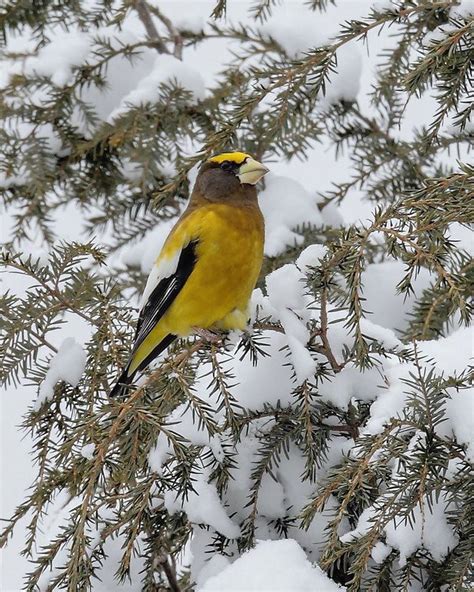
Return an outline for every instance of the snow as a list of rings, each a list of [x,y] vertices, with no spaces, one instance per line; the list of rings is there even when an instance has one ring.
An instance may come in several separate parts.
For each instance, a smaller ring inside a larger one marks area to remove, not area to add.
[[[379,564],[383,562],[389,555],[392,551],[391,547],[380,541],[374,545],[371,554],[371,556],[374,561]]]
[[[21,73],[27,76],[45,76],[50,78],[53,84],[59,87],[66,86],[72,79],[73,67],[82,64],[89,54],[91,50],[91,38],[85,33],[74,31],[68,32],[62,31],[54,40],[40,48],[37,55],[26,58],[22,67],[11,70],[11,74],[17,73]]]
[[[399,518],[389,523],[385,529],[387,543],[392,547],[398,550],[400,555],[399,563],[401,567],[405,566],[407,558],[420,547],[425,548],[436,562],[441,562],[458,541],[452,526],[448,524],[445,511],[445,501],[441,498],[433,501],[430,507],[426,501],[423,502],[423,511],[418,505],[413,512],[413,519],[411,524],[407,521]]]
[[[450,17],[455,18],[466,18],[474,16],[474,8],[472,0],[458,0],[455,5],[454,5],[449,9]]]
[[[133,267],[138,267],[144,273],[149,275],[167,237],[175,223],[175,219],[166,221],[159,224],[145,235],[143,239],[124,250],[121,257],[121,261],[126,265]]]
[[[310,317],[309,307],[312,300],[310,296],[306,295],[305,276],[294,264],[288,264],[271,273],[266,278],[266,286],[269,304],[274,310],[273,317],[279,319],[284,329],[291,355],[292,364],[296,374],[297,383],[300,384],[314,375],[316,368],[316,362],[308,351],[305,346],[309,339],[310,333],[306,325]]]
[[[404,347],[402,343],[396,336],[392,330],[376,324],[367,319],[362,318],[360,322],[360,327],[363,335],[371,339],[375,340],[386,348],[395,350]]]
[[[372,8],[378,12],[384,12],[388,10],[392,10],[396,9],[395,4],[394,6],[393,0],[378,0],[378,1],[372,3]]]
[[[390,329],[402,331],[407,327],[409,318],[408,314],[412,307],[416,297],[420,296],[423,290],[429,287],[431,278],[430,272],[423,267],[413,282],[414,293],[407,295],[397,294],[396,286],[402,279],[406,271],[405,265],[400,261],[386,261],[381,263],[370,264],[362,274],[363,296],[366,300],[363,308],[368,311],[367,318],[374,323]]]
[[[311,268],[316,268],[327,253],[327,247],[321,244],[312,244],[304,249],[301,253],[296,260],[296,266],[305,274],[311,274]]]
[[[331,16],[329,11],[325,13],[317,11],[308,12],[296,3],[292,3],[291,7],[287,6],[277,7],[270,18],[261,26],[261,31],[280,45],[291,59],[297,59],[303,57],[309,50],[329,45],[337,31],[337,24]],[[330,76],[331,84],[328,85],[325,96],[319,101],[322,108],[341,100],[352,101],[356,99],[360,89],[360,79],[362,72],[362,57],[357,44],[352,43],[340,48],[337,52],[337,72]],[[298,34],[294,34],[297,29]]]
[[[273,355],[259,358],[258,364],[254,366],[248,357],[241,360],[227,352],[223,354],[218,354],[217,359],[224,371],[231,369],[233,375],[232,384],[230,391],[237,402],[244,408],[255,411],[263,409],[266,404],[275,405],[279,403],[283,406],[287,405],[291,400],[291,392],[295,385],[292,379],[292,369],[288,363],[287,352],[283,349],[287,342],[285,335],[272,331],[265,331],[265,345]],[[195,384],[196,392],[201,399],[209,402],[216,407],[216,397],[210,394],[212,390],[210,373],[211,367],[206,364],[202,364],[198,371]]]
[[[218,532],[231,539],[236,538],[240,535],[240,528],[229,518],[224,509],[219,498],[215,485],[207,482],[208,474],[204,469],[202,473],[196,474],[193,486],[194,491],[189,492],[186,500],[177,499],[177,494],[171,491],[167,491],[164,496],[164,505],[171,514],[181,511],[185,511],[190,521],[196,524],[206,524],[211,526]]]
[[[205,28],[205,21],[202,14],[192,14],[188,11],[184,11],[179,14],[173,17],[173,22],[176,28],[180,31],[188,31],[197,34],[201,33]]]
[[[180,87],[191,92],[192,98],[192,102],[197,102],[205,98],[205,87],[203,79],[198,72],[173,56],[164,54],[161,54],[155,61],[152,71],[148,75],[141,79],[136,88],[129,92],[122,100],[119,106],[113,110],[108,119],[111,122],[124,114],[132,107],[153,103],[158,94],[160,85],[167,83],[175,83]]]
[[[382,381],[380,373],[376,367],[368,369],[362,372],[356,367],[353,364],[349,363],[337,374],[329,380],[324,380],[319,383],[318,387],[318,391],[321,396],[323,401],[334,404],[343,409],[347,409],[350,403],[353,398],[364,401],[372,401],[377,397],[378,391],[378,386]]]
[[[245,553],[233,563],[206,581],[198,588],[197,592],[316,592],[333,592],[345,590],[329,578],[318,566],[314,566],[308,561],[304,552],[295,540],[288,539],[276,541],[267,540],[258,541],[256,547]]]
[[[403,381],[409,378],[410,374],[417,375],[416,367],[411,363],[399,363],[393,359],[387,363],[386,376],[388,387],[379,391],[378,395],[370,410],[370,418],[365,428],[367,433],[378,434],[392,417],[400,417],[404,411],[408,388]],[[472,354],[472,329],[468,327],[459,329],[449,336],[435,340],[417,342],[418,355],[428,364],[430,360],[440,375],[451,376],[461,373],[469,364]],[[446,400],[446,405],[448,412],[446,420],[438,429],[445,434],[454,433],[462,444],[466,444],[471,455],[474,451],[474,433],[473,414],[465,411],[473,408],[472,391],[462,390],[458,392],[450,389],[451,398]]]
[[[324,223],[322,215],[317,206],[317,202],[299,182],[290,178],[276,175],[270,172],[265,178],[265,189],[259,193],[259,201],[265,220],[265,255],[272,257],[281,254],[288,245],[299,244],[304,240],[301,235],[294,231],[295,227],[304,223],[320,226]]]
[[[90,460],[94,457],[95,448],[95,444],[91,443],[88,444],[83,446],[81,450],[81,454],[85,459]]]
[[[345,543],[354,541],[368,533],[375,519],[376,515],[376,511],[374,506],[370,506],[362,511],[359,517],[357,525],[353,530],[341,536],[340,537],[341,542]]]
[[[40,409],[41,405],[47,400],[53,397],[55,385],[60,381],[65,381],[73,387],[77,386],[84,371],[87,357],[83,348],[73,337],[68,337],[63,341],[56,354],[51,361],[49,368],[44,379],[39,388],[39,393],[34,405],[35,409]]]

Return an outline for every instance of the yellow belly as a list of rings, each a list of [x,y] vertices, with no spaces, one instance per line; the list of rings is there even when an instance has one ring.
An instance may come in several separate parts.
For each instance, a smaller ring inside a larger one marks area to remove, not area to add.
[[[224,204],[211,204],[195,211],[183,218],[167,240],[159,259],[172,257],[180,245],[185,245],[191,240],[197,239],[197,262],[185,284],[168,310],[138,349],[130,367],[130,373],[146,358],[167,334],[187,336],[197,327],[207,329],[215,328],[228,330],[244,328],[248,319],[248,303],[261,269],[264,237],[263,222],[259,209],[244,207],[240,208]]]
[[[227,329],[244,328],[247,318],[247,309],[249,300],[259,275],[263,254],[263,228],[254,220],[251,212],[220,204],[211,206],[209,210],[202,213],[203,221],[197,248],[197,263],[185,285],[162,320],[163,328],[167,328],[168,332],[182,336],[190,334],[193,327],[207,328],[218,327]]]

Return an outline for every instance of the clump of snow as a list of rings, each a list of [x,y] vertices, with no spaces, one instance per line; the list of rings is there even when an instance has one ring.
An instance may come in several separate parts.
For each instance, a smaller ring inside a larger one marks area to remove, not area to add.
[[[337,52],[337,73],[331,76],[326,88],[326,92],[320,103],[323,108],[342,100],[349,102],[356,101],[360,88],[360,80],[362,73],[362,60],[358,46],[354,42],[341,47]]]
[[[364,431],[372,434],[380,433],[391,418],[403,416],[406,401],[408,388],[403,381],[409,379],[410,373],[416,376],[417,372],[415,365],[411,363],[401,363],[394,359],[387,359],[385,373],[388,388],[380,390],[370,410],[370,418],[365,427]],[[468,327],[459,329],[447,337],[436,340],[417,342],[418,355],[426,366],[434,365],[438,373],[446,376],[459,374],[469,365],[472,354],[472,329]],[[447,416],[445,421],[437,428],[441,434],[446,435],[454,433],[459,442],[467,446],[469,455],[474,455],[474,414],[465,412],[473,407],[473,392],[466,390],[457,391],[449,388],[450,397],[446,401]]]
[[[217,448],[216,442],[211,439],[207,431],[199,428],[195,420],[191,407],[187,404],[183,403],[176,408],[168,417],[168,422],[172,427],[172,431],[176,434],[180,435],[192,444]],[[163,465],[166,460],[172,453],[172,447],[164,434],[160,433],[155,444],[151,449],[149,453],[148,460],[150,467],[153,471],[161,475]]]
[[[299,244],[303,241],[303,237],[294,231],[295,227],[305,223],[319,226],[323,224],[323,219],[317,205],[316,198],[310,195],[298,181],[287,177],[269,174],[265,178],[265,189],[260,193],[259,201],[265,220],[265,254],[272,257],[277,256],[283,252],[288,245]]]
[[[35,409],[39,409],[44,402],[52,397],[54,393],[54,388],[57,383],[62,380],[74,387],[77,386],[85,368],[87,356],[82,346],[72,337],[69,337],[64,340],[59,348],[57,353],[50,362],[50,366],[43,381],[40,385],[38,398],[36,400],[34,405]]]
[[[412,308],[415,300],[430,284],[431,274],[426,268],[421,268],[418,274],[413,280],[414,294],[397,294],[396,287],[405,274],[406,270],[403,261],[386,261],[382,263],[369,264],[362,274],[361,280],[363,288],[363,295],[366,300],[364,307],[368,312],[367,318],[372,322],[387,328],[402,331],[408,326],[408,314]]]
[[[312,299],[305,292],[305,275],[293,264],[287,264],[268,275],[266,279],[266,287],[270,304],[274,307],[276,314],[284,329],[292,356],[292,361],[298,383],[314,376],[317,364],[305,346],[309,339],[310,333],[306,325],[310,317],[309,305]]]
[[[323,401],[333,404],[343,409],[347,409],[350,403],[353,398],[363,401],[373,401],[379,392],[378,386],[382,381],[380,373],[376,367],[370,368],[363,372],[352,363],[348,363],[340,372],[330,379],[321,381],[318,386],[318,391]]]
[[[396,349],[402,347],[402,343],[396,336],[392,330],[376,324],[367,319],[362,318],[360,322],[360,327],[363,335],[371,339],[375,340],[387,349]]]
[[[89,443],[91,444],[84,445],[81,450],[81,456],[82,456],[87,459],[90,460],[93,458],[95,450],[95,444],[93,443]]]
[[[186,512],[188,518],[192,523],[199,524],[206,524],[211,526],[218,532],[231,539],[236,538],[240,535],[240,529],[228,516],[223,507],[214,484],[208,483],[208,472],[204,469],[202,473],[196,474],[193,486],[194,491],[188,493],[187,499],[183,500],[177,497],[176,492],[171,491],[167,491],[164,496],[164,504],[167,510],[172,514],[181,511]]]
[[[396,9],[395,4],[394,6],[393,0],[379,0],[375,2],[373,2],[372,7],[375,11],[380,12],[384,12],[388,10],[392,10]]]
[[[441,425],[442,430],[448,435],[454,434],[457,442],[466,446],[467,459],[474,464],[474,387],[469,388],[458,391],[455,388],[449,389],[450,398],[446,400],[446,414],[448,419],[445,423]]]
[[[453,533],[453,528],[447,521],[445,510],[446,504],[442,497],[429,504],[424,499],[423,504],[423,510],[417,505],[413,511],[413,519],[411,523],[403,518],[398,518],[388,524],[385,529],[387,543],[392,547],[398,550],[400,555],[399,563],[402,568],[405,564],[408,557],[421,547],[425,548],[436,562],[441,562],[451,549],[455,547],[458,542],[458,537]]]
[[[284,347],[287,343],[285,335],[272,331],[264,332],[265,340],[265,348],[271,355],[259,358],[258,363],[255,367],[248,356],[240,360],[240,355],[218,354],[216,358],[224,371],[231,370],[233,377],[230,391],[235,400],[244,408],[255,411],[263,409],[266,404],[275,405],[279,403],[283,406],[289,404],[292,398],[291,393],[295,385],[292,379],[292,371]],[[211,378],[209,374],[211,370],[210,364],[201,364],[196,377],[195,386],[196,392],[201,399],[215,406],[216,400],[212,392]]]
[[[378,541],[374,546],[371,553],[371,556],[374,561],[379,564],[382,563],[388,557],[392,550],[392,548],[381,541]]]
[[[160,85],[164,83],[171,83],[175,82],[179,86],[191,92],[193,103],[205,99],[205,87],[204,82],[199,72],[185,64],[173,56],[164,54],[161,54],[155,61],[152,71],[146,76],[140,80],[136,88],[127,94],[122,100],[119,106],[113,110],[108,119],[112,121],[127,112],[131,107],[144,105],[148,103],[153,103],[157,96]]]
[[[457,18],[461,19],[462,18],[468,18],[474,16],[474,8],[472,0],[457,0],[457,2],[451,6],[449,10],[450,18],[456,19]]]
[[[303,250],[299,256],[296,261],[296,265],[304,274],[308,274],[311,270],[311,268],[317,267],[322,259],[323,259],[327,252],[327,247],[321,244],[312,244]]]
[[[410,372],[416,373],[416,368],[411,364],[398,364],[395,362],[388,362],[385,372],[385,379],[389,387],[379,393],[370,410],[370,417],[363,431],[370,434],[380,433],[391,418],[398,417],[403,414],[406,398],[406,386],[402,381],[409,378]]]
[[[331,592],[341,591],[347,589],[333,582],[318,566],[313,566],[307,559],[304,552],[297,542],[291,539],[273,541],[258,541],[255,548],[247,552],[230,565],[224,568],[221,572],[207,580],[198,588],[198,592],[272,592],[313,592],[318,591]]]
[[[375,520],[376,514],[376,510],[374,506],[369,506],[360,514],[356,528],[340,536],[340,540],[344,543],[353,541],[364,536],[370,529],[372,525]]]
[[[205,563],[199,571],[195,579],[198,591],[210,578],[219,574],[227,567],[231,564],[228,558],[220,554],[213,554]]]
[[[10,71],[10,75],[16,73],[21,73],[27,76],[33,75],[50,77],[53,84],[57,86],[65,86],[71,81],[73,68],[83,63],[91,51],[91,39],[88,34],[78,31],[73,31],[67,32],[63,31],[50,42],[39,49],[37,55],[26,58],[23,64],[15,64]]]
[[[176,221],[175,219],[162,222],[145,235],[143,239],[131,246],[129,246],[122,252],[121,261],[126,265],[140,268],[142,272],[148,274],[152,270],[153,265],[159,254],[168,236]]]
[[[184,31],[191,32],[195,34],[202,33],[205,27],[205,21],[202,15],[202,13],[198,14],[192,14],[187,11],[183,12],[173,18],[173,22],[176,28],[180,31]]]
[[[272,16],[261,26],[261,32],[277,42],[292,59],[302,58],[309,50],[333,44],[337,28],[337,24],[329,13],[310,12],[297,5],[292,5],[291,8],[284,7],[275,9]],[[350,43],[337,50],[337,72],[331,74],[326,89],[326,94],[321,99],[321,106],[325,107],[340,100],[352,101],[356,99],[360,89],[360,79],[362,72],[362,57],[356,43]]]

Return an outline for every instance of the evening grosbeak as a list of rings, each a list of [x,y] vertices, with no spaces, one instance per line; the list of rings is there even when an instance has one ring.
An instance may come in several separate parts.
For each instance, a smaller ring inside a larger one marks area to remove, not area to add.
[[[219,330],[244,329],[248,320],[248,304],[262,265],[264,237],[264,223],[257,199],[256,183],[268,172],[267,168],[247,154],[240,152],[228,152],[212,157],[201,166],[191,195],[190,203],[173,228],[156,260],[149,277],[141,300],[140,313],[133,348],[126,366],[111,393],[112,397],[124,393],[137,372],[143,371],[175,338],[187,336],[198,330]]]

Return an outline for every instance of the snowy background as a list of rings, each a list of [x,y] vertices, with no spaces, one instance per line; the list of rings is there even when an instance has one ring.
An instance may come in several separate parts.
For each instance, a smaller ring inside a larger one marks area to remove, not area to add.
[[[193,574],[199,591],[281,590],[295,592],[342,589],[309,561],[317,561],[326,516],[319,516],[308,531],[290,531],[291,540],[269,540],[276,537],[262,525],[257,548],[231,564],[226,557],[216,556],[208,563],[203,552],[214,530],[232,538],[240,534],[236,515],[231,519],[204,475],[196,487],[198,494],[184,508],[192,522],[210,524],[211,532],[197,530],[190,549]],[[266,292],[256,291],[253,304],[266,314],[282,323],[287,335],[269,334],[272,355],[254,368],[247,362],[231,362],[238,385],[232,393],[243,406],[257,411],[266,403],[290,404],[292,388],[314,372],[316,361],[305,351],[305,320],[318,312],[310,310],[301,280],[309,265],[315,265],[326,252],[321,244],[306,249],[297,261],[273,272],[266,280]],[[266,221],[266,254],[274,257],[299,238],[294,227],[305,222],[337,226],[368,221],[373,207],[362,192],[353,191],[340,206],[318,210],[315,192],[329,190],[334,182],[348,179],[349,162],[323,143],[312,147],[307,161],[265,162],[272,169],[260,200]],[[71,315],[69,322],[49,338],[60,351],[60,359],[53,362],[39,393],[27,384],[1,393],[1,517],[9,517],[34,478],[29,439],[18,427],[27,408],[47,398],[59,378],[76,385],[85,361],[83,346],[90,336],[90,327]],[[183,64],[170,56],[157,56],[150,48],[137,65],[113,61],[108,72],[110,87],[103,93],[91,90],[88,97],[102,119],[112,121],[129,106],[151,98],[158,82],[174,77],[193,93],[193,101],[203,98],[223,65],[232,60],[233,41],[212,40],[184,52]],[[390,385],[383,389],[380,369],[361,374],[349,365],[331,382],[324,382],[320,390],[323,400],[345,407],[354,397],[372,404],[366,431],[379,434],[387,420],[403,408],[405,396],[401,381],[412,368],[394,359],[384,361],[383,369]],[[278,8],[261,29],[280,42],[291,56],[297,57],[307,48],[323,44],[336,33],[342,20],[364,16],[372,3],[350,0],[329,8],[326,14],[310,13],[295,1]],[[363,276],[364,293],[371,315],[363,329],[391,349],[400,345],[398,337],[405,327],[414,297],[406,299],[396,293],[396,286],[405,272],[402,262],[388,261],[369,265]],[[389,31],[370,33],[366,52],[361,44],[348,44],[338,56],[338,74],[332,78],[325,101],[357,98],[361,107],[370,113],[369,94],[381,48],[392,45]],[[72,66],[86,58],[91,42],[84,33],[57,31],[57,37],[35,57],[1,68],[0,86],[14,73],[42,72],[60,86],[70,79]],[[381,562],[394,547],[400,552],[400,562],[422,544],[438,561],[457,542],[440,504],[427,511],[428,521],[424,528],[387,529],[385,543],[380,542],[372,560]],[[295,453],[294,462],[279,468],[280,481],[264,483],[269,495],[262,496],[261,515],[274,520],[283,515],[289,501],[302,507],[314,487],[299,482],[300,467]],[[431,358],[437,370],[448,375],[462,372],[472,352],[472,335],[469,329],[453,327],[444,339],[420,343],[420,354]],[[455,434],[459,443],[466,444],[474,458],[472,397],[453,392],[444,434]],[[147,273],[173,221],[164,223],[142,241],[120,252],[109,265],[139,265]],[[20,526],[6,549],[1,550],[1,590],[18,591],[29,564],[18,554],[26,537]],[[162,2],[158,4],[179,28],[202,31],[214,2]],[[249,483],[254,441],[251,434],[241,442],[239,473],[228,493],[228,506],[243,508]],[[426,97],[409,103],[400,136],[410,138],[414,128],[431,119],[436,103]],[[80,211],[72,204],[57,213],[57,238],[85,240]],[[196,430],[184,409],[177,409],[173,418],[182,422],[175,429],[195,443],[207,446],[218,455],[218,445],[205,432]],[[66,498],[44,520],[42,535],[46,543],[67,511]],[[143,26],[134,14],[129,15],[119,37],[129,42],[143,36]],[[167,441],[158,441],[150,457],[151,467],[159,473],[169,453]],[[248,22],[248,3],[230,1],[227,16],[229,22]],[[335,324],[328,335],[337,357],[349,339],[341,325]],[[17,274],[2,275],[2,287],[21,295],[29,284]],[[452,236],[463,249],[473,251],[472,237],[466,229],[453,224]],[[349,451],[349,440],[335,438],[328,467]],[[137,589],[130,585],[116,586],[111,575],[95,586],[96,591]],[[370,517],[370,507],[355,530],[342,533],[342,541],[362,535]],[[23,250],[47,259],[45,247],[33,239]],[[430,274],[426,270],[415,279],[417,295],[430,284]],[[211,401],[203,367],[198,390],[200,398]],[[2,236],[8,237],[10,230],[9,216],[2,213]],[[295,378],[280,347],[289,345]],[[23,50],[29,40],[11,39],[11,49]],[[181,508],[172,495],[164,503],[170,512]],[[260,384],[272,376],[272,388],[263,391]],[[82,450],[85,456],[94,454],[92,444]],[[45,127],[45,136],[54,144],[55,139]],[[110,548],[109,564],[113,567],[114,549]],[[99,242],[107,244],[108,236],[98,237]],[[1,181],[14,184],[14,178]],[[288,308],[299,314],[299,320]]]

